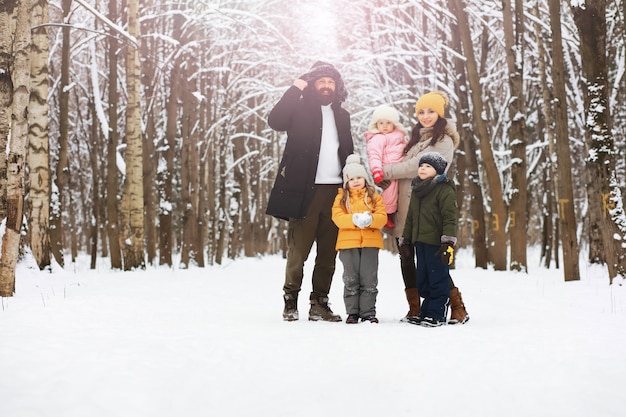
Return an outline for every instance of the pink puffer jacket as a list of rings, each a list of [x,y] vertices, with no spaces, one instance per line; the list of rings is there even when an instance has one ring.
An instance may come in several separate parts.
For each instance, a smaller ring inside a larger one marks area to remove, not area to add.
[[[373,174],[376,170],[382,171],[384,165],[401,162],[404,156],[404,148],[408,142],[403,131],[396,129],[388,134],[374,133],[369,131],[364,134],[366,141],[366,149],[368,157],[368,162],[370,170]],[[397,211],[398,191],[398,182],[394,180],[381,194],[386,208],[387,213],[393,213]]]

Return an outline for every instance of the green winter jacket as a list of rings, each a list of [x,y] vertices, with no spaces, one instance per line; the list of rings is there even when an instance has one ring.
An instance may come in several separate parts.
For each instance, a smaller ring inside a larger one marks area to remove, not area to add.
[[[412,243],[419,242],[437,246],[444,242],[456,243],[456,221],[457,215],[456,188],[454,182],[443,175],[431,180],[438,183],[426,195],[420,198],[413,187],[406,221],[402,237]]]

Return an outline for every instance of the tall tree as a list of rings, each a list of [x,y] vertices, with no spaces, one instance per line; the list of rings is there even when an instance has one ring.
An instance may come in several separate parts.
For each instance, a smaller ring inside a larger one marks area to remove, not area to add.
[[[494,159],[486,122],[483,117],[483,101],[481,95],[481,83],[476,62],[472,40],[464,0],[455,0],[458,28],[465,57],[472,104],[473,125],[480,142],[481,155],[489,185],[491,223],[488,229],[490,260],[493,264],[495,270],[506,270],[507,258],[506,215],[506,209],[503,198],[502,183],[499,171]]]
[[[89,134],[89,139],[86,144],[90,150],[90,159],[92,175],[92,207],[90,227],[90,233],[91,259],[90,268],[95,269],[97,265],[98,234],[100,227],[100,218],[99,214],[100,202],[100,189],[99,170],[100,154],[98,150],[101,144],[101,140],[97,122],[93,122]],[[90,110],[94,120],[96,117],[96,104],[94,98],[88,100]],[[93,85],[91,89],[97,89],[99,85]]]
[[[552,104],[552,89],[548,79],[548,60],[551,53],[545,45],[543,39],[547,37],[546,33],[549,29],[541,23],[539,3],[536,7],[530,8],[533,17],[537,42],[536,46],[537,52],[537,70],[538,86],[541,96],[538,114],[538,129],[540,138],[544,138],[548,145],[544,151],[545,169],[538,170],[549,175],[542,175],[541,182],[543,186],[544,193],[539,201],[540,207],[543,207],[541,211],[542,236],[540,240],[541,252],[545,267],[550,267],[554,254],[555,266],[559,267],[559,256],[558,222],[556,216],[557,211],[555,181],[557,177],[557,165],[552,161],[556,159],[556,143],[554,131],[554,118]]]
[[[558,164],[556,183],[557,198],[559,209],[560,233],[562,245],[564,273],[564,281],[580,280],[579,263],[579,247],[576,232],[576,219],[574,209],[574,198],[571,167],[572,168],[568,128],[567,100],[565,86],[565,72],[561,23],[561,5],[559,0],[549,0],[550,22],[552,33],[552,56],[553,60],[552,73],[554,88],[554,97],[553,104],[555,112],[555,123],[556,153]]]
[[[120,51],[118,39],[114,36],[109,36],[108,53],[109,76],[108,95],[108,111],[109,127],[107,132],[106,193],[106,227],[108,238],[111,268],[122,269],[122,260],[120,242],[118,194],[119,181],[118,176],[117,157],[119,137],[118,130],[118,103],[119,99],[118,90],[118,55]],[[108,1],[108,8],[109,19],[114,22],[117,20],[117,1]],[[112,31],[108,25],[108,32]]]
[[[52,191],[52,199],[54,203],[51,208],[50,219],[50,243],[53,256],[59,265],[64,266],[64,229],[62,220],[65,206],[64,202],[66,189],[69,178],[69,162],[68,158],[69,142],[69,134],[70,80],[71,50],[70,27],[70,19],[72,0],[62,0],[63,19],[61,57],[61,81],[59,85],[59,122],[58,155],[54,181],[55,186]]]
[[[129,0],[127,5],[128,21],[128,33],[135,40],[136,44],[127,46],[126,67],[126,78],[128,101],[126,117],[126,149],[125,158],[126,172],[122,195],[121,212],[122,223],[121,227],[122,249],[125,270],[145,267],[144,250],[144,206],[142,173],[143,175],[143,161],[141,103],[141,87],[139,54],[140,36],[140,28],[138,16],[138,0]]]
[[[157,255],[156,249],[157,245],[157,212],[156,173],[157,165],[152,163],[156,156],[155,144],[158,140],[161,111],[160,102],[161,96],[158,91],[161,78],[157,71],[159,62],[163,62],[164,58],[161,54],[163,48],[160,38],[144,38],[141,44],[140,55],[151,58],[141,60],[142,86],[144,90],[145,103],[144,122],[143,161],[143,170],[145,238],[147,260],[150,265],[155,264]],[[161,31],[157,21],[144,22],[141,28],[141,32],[154,31]]]
[[[182,92],[183,104],[181,126],[182,143],[181,154],[181,192],[183,212],[183,232],[181,250],[181,266],[187,267],[192,264],[198,265],[198,258],[203,257],[202,249],[199,253],[197,245],[199,239],[198,226],[198,210],[199,202],[198,198],[200,183],[199,173],[198,136],[196,127],[199,103],[194,100],[196,78],[193,73],[195,69],[195,65],[188,65],[188,72],[184,72],[184,78],[182,82]]]
[[[509,199],[509,233],[511,249],[510,260],[510,269],[513,270],[526,272],[527,268],[527,188],[526,171],[527,163],[526,158],[525,119],[526,108],[523,87],[523,35],[524,31],[523,18],[524,13],[522,0],[516,0],[514,9],[511,0],[503,0],[503,27],[506,52],[506,60],[509,77],[510,99],[508,107],[509,119],[508,133],[511,151],[511,189]]]
[[[457,112],[458,119],[457,124],[461,139],[463,151],[457,158],[457,165],[458,171],[457,176],[466,178],[466,186],[459,191],[459,195],[468,194],[469,205],[471,238],[475,261],[475,267],[487,269],[488,265],[488,252],[486,236],[485,217],[483,197],[483,192],[480,186],[480,180],[477,156],[477,148],[473,132],[471,128],[470,103],[469,95],[466,87],[467,81],[460,37],[458,30],[453,30],[451,36],[452,47],[458,54],[454,59],[457,76],[455,80],[455,90],[457,94],[459,108]],[[448,7],[455,16],[457,13],[455,0],[448,0]]]
[[[178,98],[179,90],[178,86],[179,68],[177,59],[169,71],[169,92],[166,107],[167,116],[164,142],[160,148],[160,158],[163,162],[164,168],[159,169],[157,176],[160,202],[159,213],[159,264],[172,266],[173,244],[173,232],[172,227],[174,212],[173,208],[174,202],[173,187],[174,159],[178,122]]]
[[[48,268],[51,262],[50,251],[49,219],[50,197],[49,143],[48,136],[48,61],[49,51],[48,30],[46,26],[48,22],[48,2],[44,0],[37,0],[33,8],[32,24],[31,77],[31,89],[29,109],[29,133],[27,163],[29,170],[29,212],[28,216],[30,247],[34,257],[40,269]]]
[[[0,149],[7,149],[10,130],[11,108],[13,97],[13,83],[11,77],[12,64],[13,38],[16,2],[2,2],[0,5]],[[0,219],[5,219],[7,210],[6,191],[7,183],[7,159],[4,157],[0,157]]]
[[[11,138],[8,151],[7,172],[7,212],[5,233],[2,237],[2,244],[0,270],[0,295],[5,297],[12,296],[15,291],[15,270],[19,254],[20,239],[23,220],[23,210],[25,190],[25,165],[28,137],[28,107],[30,99],[31,69],[30,55],[31,41],[31,26],[30,22],[33,4],[31,0],[21,0],[18,4],[16,11],[16,22],[13,40],[13,71],[11,72],[13,89],[13,106],[11,128]]]
[[[587,128],[585,134],[588,150],[587,165],[590,177],[595,180],[587,182],[590,229],[600,235],[602,247],[593,251],[603,255],[608,268],[610,283],[616,276],[626,276],[626,254],[623,241],[626,237],[626,222],[620,185],[616,175],[616,160],[617,152],[611,130],[611,107],[609,98],[606,17],[607,0],[571,2],[575,22],[579,30],[582,68],[586,85],[584,90],[586,123]]]

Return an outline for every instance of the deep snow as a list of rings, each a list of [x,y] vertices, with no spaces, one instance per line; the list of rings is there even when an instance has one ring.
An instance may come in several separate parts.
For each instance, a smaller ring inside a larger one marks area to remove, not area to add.
[[[2,299],[0,314],[0,416],[5,417],[316,416],[527,416],[607,417],[624,415],[623,386],[626,376],[626,288],[619,282],[610,286],[603,268],[581,264],[582,281],[564,283],[561,270],[540,268],[538,258],[532,255],[528,274],[475,269],[469,253],[460,250],[453,276],[462,293],[472,320],[465,325],[426,328],[398,322],[407,311],[396,255],[381,251],[377,310],[380,324],[358,324],[307,322],[310,264],[307,268],[299,305],[301,321],[288,323],[281,320],[284,260],[278,256],[238,259],[221,266],[183,270],[154,267],[135,272],[112,272],[103,259],[96,270],[89,270],[87,258],[63,270],[40,272],[23,263],[18,268],[16,296]],[[346,319],[342,298],[341,265],[339,261],[330,296],[332,309]]]

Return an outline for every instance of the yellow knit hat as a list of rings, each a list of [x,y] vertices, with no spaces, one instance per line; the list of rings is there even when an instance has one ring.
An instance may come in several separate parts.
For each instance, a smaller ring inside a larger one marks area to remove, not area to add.
[[[423,110],[429,108],[433,109],[441,118],[445,118],[445,110],[449,103],[449,99],[446,93],[439,91],[435,91],[424,94],[416,103],[415,111],[417,116],[420,110]]]

